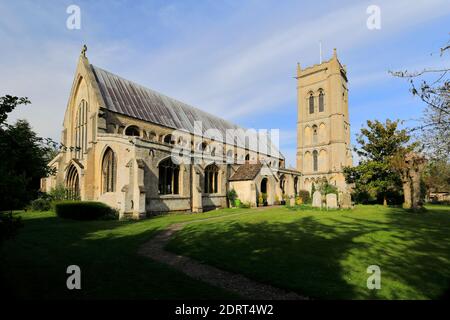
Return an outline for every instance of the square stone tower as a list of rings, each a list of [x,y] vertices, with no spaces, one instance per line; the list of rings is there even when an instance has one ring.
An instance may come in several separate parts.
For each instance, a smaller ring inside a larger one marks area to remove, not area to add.
[[[336,50],[334,48],[333,57],[329,60],[302,70],[299,64],[297,68],[297,88],[298,108],[297,131],[297,170],[302,171],[301,188],[310,191],[313,183],[318,184],[321,179],[326,178],[330,184],[337,186],[340,191],[346,191],[347,188],[343,173],[343,166],[352,166],[352,155],[350,145],[350,128],[348,108],[348,85],[345,65],[341,65],[337,57]]]

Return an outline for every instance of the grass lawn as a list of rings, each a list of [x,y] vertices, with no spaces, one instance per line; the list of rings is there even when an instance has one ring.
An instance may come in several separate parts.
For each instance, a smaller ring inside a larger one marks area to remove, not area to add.
[[[170,250],[187,255],[216,266],[244,274],[251,278],[295,291],[314,298],[355,298],[422,299],[437,298],[448,288],[450,279],[450,207],[430,207],[426,214],[413,214],[399,209],[385,208],[381,206],[362,206],[350,211],[319,211],[307,210],[297,211],[286,208],[270,208],[263,211],[251,209],[227,209],[194,215],[182,214],[167,215],[140,221],[76,221],[59,219],[52,213],[19,212],[25,224],[15,239],[6,241],[0,249],[0,283],[15,298],[106,298],[127,299],[132,298],[155,299],[238,298],[229,293],[199,281],[194,280],[177,271],[137,254],[138,247],[172,223],[219,217],[208,221],[193,222],[177,233],[168,246]],[[72,264],[80,265],[82,272],[82,290],[66,290],[66,267]],[[380,265],[382,273],[382,289],[371,291],[366,288],[367,267],[373,264]]]
[[[180,214],[168,215],[140,221],[76,221],[60,219],[50,212],[41,213],[31,212],[18,213],[23,219],[24,225],[15,239],[6,241],[0,249],[0,286],[7,286],[1,290],[2,294],[6,293],[15,298],[37,299],[42,298],[102,298],[125,299],[135,298],[146,299],[178,299],[237,298],[231,294],[201,282],[192,279],[179,272],[137,254],[138,247],[149,239],[158,231],[172,223],[229,214],[237,212],[225,209],[220,211],[194,215]],[[73,264],[81,267],[82,290],[70,290],[66,289],[66,267]]]
[[[172,251],[186,255],[215,266],[243,274],[251,278],[319,299],[438,299],[450,285],[450,206],[429,206],[427,213],[415,214],[399,209],[376,206],[359,206],[355,209],[347,211],[319,211],[307,210],[297,211],[286,208],[273,208],[263,211],[254,211],[249,214],[189,224],[173,237],[167,248]],[[369,265],[378,265],[381,269],[381,290],[368,290],[366,284],[368,275],[366,270]]]

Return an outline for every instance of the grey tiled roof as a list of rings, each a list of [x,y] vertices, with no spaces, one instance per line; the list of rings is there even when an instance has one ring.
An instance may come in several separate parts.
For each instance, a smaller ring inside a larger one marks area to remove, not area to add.
[[[194,134],[194,121],[202,121],[202,127],[203,131],[210,129],[218,129],[226,141],[226,129],[244,129],[227,121],[184,103],[116,75],[98,67],[91,65],[93,71],[97,81],[108,110],[178,130],[184,130]],[[245,145],[245,136],[239,135],[237,145]],[[279,158],[284,158],[280,153]],[[277,149],[273,146],[273,150]]]
[[[235,181],[252,180],[257,176],[260,171],[262,167],[262,163],[250,164],[246,163],[246,164],[241,165],[236,171],[230,178],[229,180],[231,181]]]

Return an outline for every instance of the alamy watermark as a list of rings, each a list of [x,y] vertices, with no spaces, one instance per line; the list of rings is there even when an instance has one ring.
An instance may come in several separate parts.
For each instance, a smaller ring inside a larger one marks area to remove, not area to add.
[[[367,274],[371,274],[367,279],[367,288],[370,290],[377,290],[381,289],[381,270],[379,266],[377,265],[369,265],[367,269]]]
[[[202,121],[195,121],[193,134],[189,132],[181,130],[174,130],[171,134],[164,136],[164,142],[173,145],[171,152],[172,161],[176,164],[203,164],[213,162],[217,164],[242,164],[247,163],[252,164],[261,163],[265,163],[276,172],[280,164],[278,160],[283,158],[279,152],[279,129],[251,129],[233,128],[222,130],[211,128],[204,131]]]
[[[77,5],[72,4],[67,7],[66,12],[66,13],[70,15],[67,17],[66,24],[67,29],[72,30],[77,30],[81,29],[81,10],[79,6]]]
[[[69,275],[66,281],[66,285],[69,290],[71,290],[75,289],[80,290],[81,288],[81,270],[79,266],[77,265],[71,265],[67,267],[66,272]]]
[[[381,10],[379,6],[377,5],[371,5],[367,7],[366,12],[369,16],[366,21],[366,25],[369,30],[380,30],[381,28]]]

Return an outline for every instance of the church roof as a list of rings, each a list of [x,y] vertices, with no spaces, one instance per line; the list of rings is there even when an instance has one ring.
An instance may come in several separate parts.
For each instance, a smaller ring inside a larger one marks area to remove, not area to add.
[[[209,129],[218,129],[226,142],[227,129],[244,129],[225,120],[155,91],[123,78],[91,64],[92,69],[97,81],[108,110],[125,115],[171,128],[194,133],[194,121],[201,121],[203,132]],[[238,141],[236,141],[238,145],[245,145],[245,136],[241,134],[236,134]],[[278,154],[280,158],[284,158],[278,150],[271,154]],[[272,144],[272,150],[277,150]]]
[[[262,163],[251,164],[247,163],[242,165],[236,170],[236,172],[230,177],[229,181],[235,181],[252,180],[256,178],[256,177],[259,173],[263,165]]]

